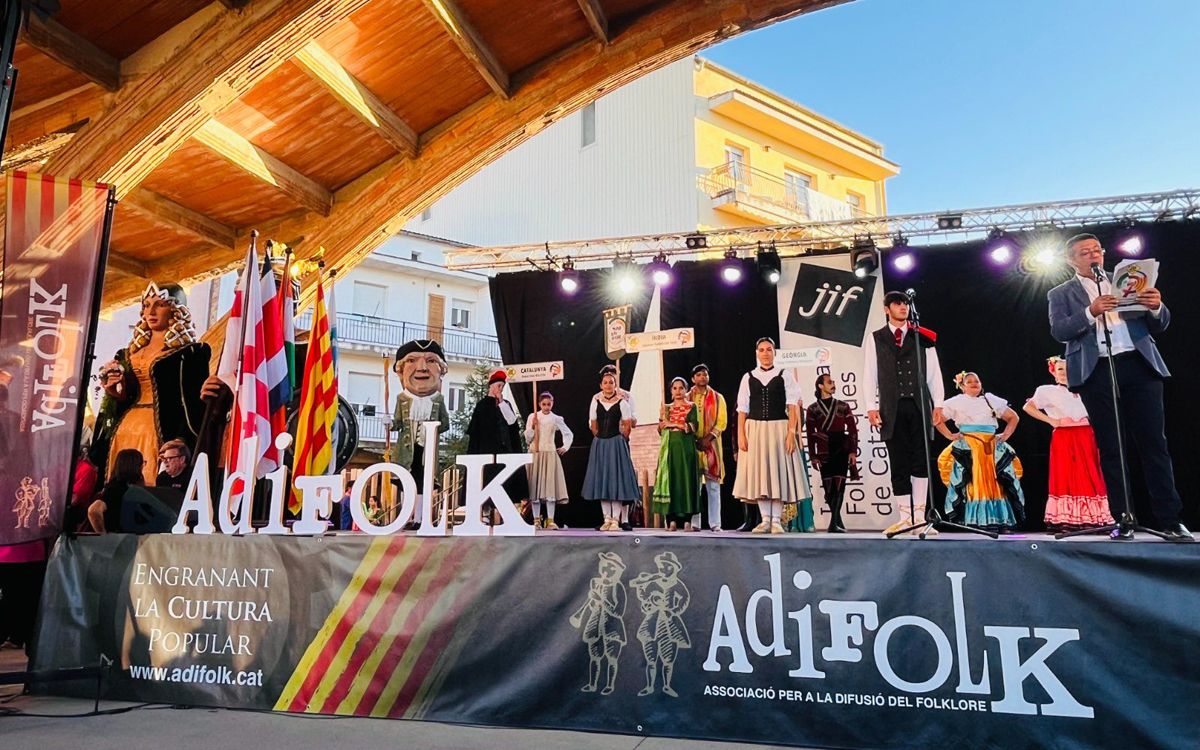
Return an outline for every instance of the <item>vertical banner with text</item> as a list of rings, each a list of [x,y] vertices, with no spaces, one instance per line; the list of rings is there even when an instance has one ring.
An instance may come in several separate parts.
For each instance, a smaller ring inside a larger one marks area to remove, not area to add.
[[[866,415],[866,399],[861,390],[865,357],[862,347],[867,336],[883,324],[882,289],[877,276],[855,277],[846,255],[814,259],[790,259],[784,261],[779,286],[780,348],[786,350],[818,348],[830,351],[825,365],[817,363],[795,367],[794,372],[804,389],[804,404],[812,403],[815,377],[828,372],[836,385],[835,398],[847,402],[857,417],[859,444],[858,458],[861,480],[848,482],[842,516],[850,530],[872,530],[885,528],[897,519],[891,491],[889,464],[885,447],[877,430],[872,429]],[[818,475],[813,473],[814,510],[820,514],[826,508]]]
[[[59,532],[69,488],[80,401],[86,397],[85,359],[93,318],[93,305],[107,209],[108,185],[33,173],[13,172],[7,177],[7,204],[0,313],[0,546],[54,536]]]

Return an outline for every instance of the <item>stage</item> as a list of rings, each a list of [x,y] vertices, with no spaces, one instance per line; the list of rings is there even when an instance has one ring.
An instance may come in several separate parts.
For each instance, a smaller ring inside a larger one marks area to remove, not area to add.
[[[995,541],[946,533],[927,541],[867,534],[763,534],[642,531],[604,534],[587,530],[540,532],[534,539],[339,535],[319,537],[113,536],[61,539],[49,564],[34,669],[95,665],[103,653],[117,658],[105,692],[108,699],[244,708],[826,747],[1030,746],[1093,747],[1117,735],[1140,747],[1181,747],[1196,736],[1200,683],[1182,652],[1200,639],[1200,550],[1194,545],[1012,535]],[[88,696],[87,685],[66,691]]]

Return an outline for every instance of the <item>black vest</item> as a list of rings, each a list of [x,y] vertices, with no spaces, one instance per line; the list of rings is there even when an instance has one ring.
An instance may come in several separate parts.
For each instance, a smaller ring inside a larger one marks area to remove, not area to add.
[[[764,386],[752,373],[748,375],[750,393],[748,419],[762,421],[787,420],[787,405],[786,390],[782,370]]]
[[[598,438],[610,438],[620,434],[620,424],[622,420],[621,411],[621,404],[619,400],[608,408],[599,399],[595,399],[593,403],[594,415],[598,425]]]
[[[919,381],[917,369],[917,337],[921,334],[911,329],[906,332],[901,347],[897,348],[891,328],[887,325],[873,332],[877,364],[877,381],[881,416],[884,421],[880,436],[886,440],[891,438],[899,401],[903,398],[912,398],[916,402],[919,391]],[[933,349],[933,343],[927,338],[921,342],[921,350]],[[931,412],[931,403],[927,397],[921,405],[928,416]]]

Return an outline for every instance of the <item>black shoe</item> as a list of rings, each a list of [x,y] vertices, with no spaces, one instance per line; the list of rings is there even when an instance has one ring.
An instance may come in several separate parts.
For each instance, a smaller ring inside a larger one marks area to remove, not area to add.
[[[1163,531],[1167,541],[1179,543],[1190,543],[1196,541],[1189,530],[1181,523],[1177,523],[1166,526]]]
[[[1110,538],[1117,541],[1132,541],[1134,537],[1135,522],[1129,514],[1125,513],[1120,517],[1118,529],[1113,530],[1110,534]]]
[[[627,532],[632,531],[632,527],[629,522],[620,523],[620,529]]]

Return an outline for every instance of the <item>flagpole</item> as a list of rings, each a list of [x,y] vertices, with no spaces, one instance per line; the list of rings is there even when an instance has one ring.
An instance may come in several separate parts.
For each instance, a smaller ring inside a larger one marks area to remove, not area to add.
[[[97,261],[96,276],[93,282],[93,295],[89,317],[88,335],[85,343],[80,382],[85,383],[95,359],[95,342],[102,300],[113,220],[117,202],[115,186],[109,186],[107,193],[100,245]],[[76,449],[80,447],[85,415],[88,405],[85,388],[81,387],[83,393],[77,408],[76,421],[72,446]],[[67,513],[71,507],[76,470],[78,460],[72,460],[69,467],[66,487],[67,499],[63,507],[63,516],[60,527],[65,531]],[[106,467],[102,466],[97,468],[103,480]]]
[[[390,402],[390,356],[386,352],[383,356],[383,400],[385,435],[385,460],[391,461],[391,431],[389,406]],[[395,517],[394,496],[392,492],[393,487],[388,477],[381,475],[381,506],[386,509],[388,522],[393,521]]]
[[[225,475],[227,479],[230,472],[238,468],[229,466],[235,446],[240,442],[240,433],[243,427],[239,418],[239,399],[244,367],[245,335],[248,318],[250,292],[249,287],[250,275],[257,272],[256,268],[248,272],[243,270],[243,280],[247,282],[242,290],[241,333],[239,339],[242,343],[241,351],[237,357],[237,365],[235,371],[232,412],[236,423],[234,439],[228,442],[228,452],[225,457]],[[250,233],[250,251],[256,257],[256,248],[259,232],[254,228]],[[250,481],[247,477],[246,484]]]

